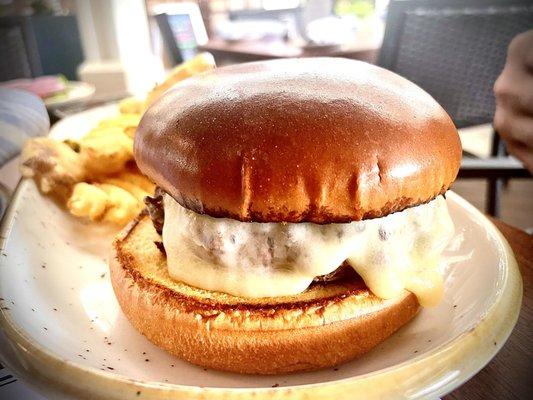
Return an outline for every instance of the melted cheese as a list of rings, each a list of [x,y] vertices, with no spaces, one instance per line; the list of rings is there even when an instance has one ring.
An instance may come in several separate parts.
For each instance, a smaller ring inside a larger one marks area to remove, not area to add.
[[[320,225],[311,223],[245,223],[229,219],[211,217],[195,213],[182,207],[167,194],[164,199],[165,219],[163,231],[163,241],[166,251],[169,274],[172,278],[203,289],[223,292],[242,297],[267,297],[299,294],[305,290],[316,276],[329,274],[346,261],[354,268],[374,294],[385,299],[396,297],[406,289],[414,293],[423,307],[437,304],[442,297],[443,283],[440,256],[453,235],[454,229],[444,198],[440,196],[431,202],[380,218],[349,223]]]

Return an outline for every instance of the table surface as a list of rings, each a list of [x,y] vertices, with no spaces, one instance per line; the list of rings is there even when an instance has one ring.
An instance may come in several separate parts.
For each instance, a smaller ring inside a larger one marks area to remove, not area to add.
[[[197,47],[201,50],[211,52],[216,58],[244,61],[264,60],[268,59],[301,57],[322,56],[343,57],[362,60],[369,62],[374,62],[383,39],[384,31],[383,21],[375,19],[362,24],[354,37],[349,43],[333,46],[303,46],[293,41],[273,40],[250,40],[228,41],[218,37],[211,38],[206,44]]]
[[[280,40],[266,41],[239,41],[231,42],[218,38],[213,38],[204,45],[199,46],[200,50],[216,53],[224,53],[229,55],[248,56],[260,59],[285,58],[312,56],[348,56],[366,52],[374,52],[379,49],[380,44],[374,40],[369,40],[352,44],[346,44],[335,46],[321,46],[303,47],[294,45]]]
[[[492,219],[494,223],[507,239],[514,252],[522,273],[524,288],[523,304],[517,324],[510,337],[502,349],[490,363],[469,381],[443,398],[443,400],[523,399],[532,398],[533,386],[531,379],[533,364],[532,347],[533,339],[533,237],[522,231],[512,227],[498,220]]]

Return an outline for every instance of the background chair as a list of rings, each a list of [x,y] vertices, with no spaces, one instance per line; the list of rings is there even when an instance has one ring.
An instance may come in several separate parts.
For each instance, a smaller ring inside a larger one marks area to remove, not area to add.
[[[396,0],[391,2],[388,10],[385,35],[379,58],[378,64],[403,76],[425,89],[445,108],[459,128],[492,122],[495,108],[493,89],[494,82],[504,67],[508,45],[514,36],[533,27],[533,4],[528,0]],[[499,202],[503,179],[529,177],[529,173],[519,163],[505,156],[504,146],[500,144],[499,137],[494,133],[492,159],[475,160],[464,158],[459,176],[463,178],[484,178],[488,179],[487,212],[496,217],[499,213]]]
[[[0,19],[0,55],[0,81],[4,81],[21,78],[31,78],[42,75],[42,70],[35,35],[29,17],[4,17]]]
[[[180,49],[175,35],[171,28],[169,21],[169,17],[167,13],[163,13],[153,16],[156,22],[160,31],[161,37],[169,58],[173,65],[181,64],[184,60],[183,56]]]
[[[158,27],[162,42],[168,56],[169,60],[174,66],[193,57],[197,54],[197,46],[204,44],[208,41],[206,27],[202,18],[201,9],[198,4],[191,2],[172,2],[158,4],[152,8],[152,14]],[[157,37],[157,30],[154,35]]]
[[[61,74],[70,80],[75,80],[78,78],[77,73],[77,68],[84,60],[84,54],[82,48],[81,39],[77,19],[75,15],[40,15],[31,17],[31,23],[34,31],[42,69],[43,75],[52,75]]]
[[[0,17],[0,81],[22,78],[32,78],[43,75],[64,74],[69,80],[75,80],[77,67],[84,59],[76,17],[72,15],[45,15],[41,16],[28,16],[22,17],[16,16]]]

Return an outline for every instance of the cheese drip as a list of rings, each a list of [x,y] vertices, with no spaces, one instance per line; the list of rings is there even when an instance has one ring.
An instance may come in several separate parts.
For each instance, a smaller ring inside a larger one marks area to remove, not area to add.
[[[454,229],[444,197],[440,196],[428,203],[380,218],[348,223],[322,225],[310,223],[247,223],[225,218],[215,218],[193,212],[181,206],[169,195],[164,196],[165,221],[163,231],[163,243],[166,251],[169,274],[172,278],[203,289],[222,292],[241,297],[272,297],[298,294],[305,290],[315,277],[330,273],[346,261],[357,271],[371,291],[380,298],[387,299],[400,295],[405,289],[414,293],[422,306],[434,306],[440,301],[443,291],[443,280],[439,257],[454,234]]]

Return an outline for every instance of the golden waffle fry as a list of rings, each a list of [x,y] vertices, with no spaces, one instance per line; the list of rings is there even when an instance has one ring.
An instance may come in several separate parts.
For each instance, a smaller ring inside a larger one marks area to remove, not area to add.
[[[214,69],[216,65],[213,56],[209,53],[200,53],[193,58],[177,66],[168,74],[166,79],[160,84],[155,87],[148,95],[145,104],[145,109],[176,83],[197,74]]]
[[[138,123],[147,106],[176,83],[196,74],[213,69],[215,65],[213,57],[206,52],[174,68],[164,82],[154,88],[145,101],[131,97],[121,101],[118,106],[120,114],[100,121],[97,126],[80,139],[60,142],[47,138],[38,138],[29,140],[23,149],[21,170],[24,177],[30,177],[34,179],[41,192],[53,195],[66,205],[71,214],[94,221],[103,221],[123,225],[139,213],[144,206],[144,197],[154,192],[155,185],[131,165],[133,158],[133,141]]]
[[[106,136],[121,135],[125,135],[124,128],[116,126],[109,126],[105,127],[101,126],[98,126],[90,131],[84,136],[79,140],[82,141],[93,138],[98,137]]]
[[[25,144],[21,156],[21,172],[23,177],[33,178],[40,191],[46,194],[51,194],[64,201],[67,199],[71,192],[73,185],[85,179],[86,175],[85,170],[82,165],[80,155],[71,148],[68,144],[44,137],[28,140]]]
[[[71,214],[78,217],[88,218],[93,221],[99,220],[104,214],[108,205],[108,194],[100,188],[94,185],[84,182],[82,182],[75,185],[72,194],[67,203],[67,207]]]
[[[107,118],[103,120],[98,124],[98,128],[118,127],[123,129],[129,127],[136,127],[139,123],[142,114],[121,114],[117,116],[112,118]]]
[[[80,141],[80,152],[81,160],[89,175],[93,177],[114,174],[124,169],[127,162],[133,159],[133,140],[123,133],[119,134],[96,136],[91,136],[84,138]]]
[[[146,196],[151,194],[140,187],[131,182],[117,178],[107,178],[102,181],[102,183],[111,184],[119,187],[126,190],[136,198],[139,202],[143,203],[145,195]]]
[[[124,128],[124,133],[129,137],[132,139],[134,138],[136,132],[137,126],[133,127],[134,126],[131,126]]]
[[[141,188],[142,190],[151,194],[155,191],[155,184],[146,177],[139,172],[132,172],[127,170],[120,173],[116,176],[117,178],[133,184]]]
[[[108,195],[108,207],[102,219],[104,221],[120,225],[124,225],[136,216],[143,209],[143,204],[136,200],[134,196],[126,190],[114,185],[102,183],[104,184],[95,184],[95,186],[103,190]]]
[[[125,114],[142,114],[144,111],[144,100],[139,99],[134,97],[129,97],[120,101],[118,106],[120,113]]]

